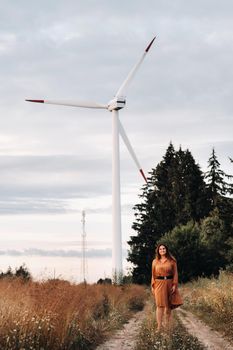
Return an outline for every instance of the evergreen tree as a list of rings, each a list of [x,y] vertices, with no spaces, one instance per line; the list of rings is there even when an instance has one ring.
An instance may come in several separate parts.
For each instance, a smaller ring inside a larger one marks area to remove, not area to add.
[[[0,278],[20,278],[25,281],[28,281],[32,279],[31,275],[24,263],[23,265],[19,266],[21,267],[15,269],[15,273],[13,272],[11,267],[9,266],[7,271],[5,272],[1,272],[0,274]]]
[[[23,265],[22,265],[18,268],[16,268],[15,273],[15,277],[21,278],[23,280],[27,281],[31,280],[31,275],[29,271],[25,265],[24,263]]]
[[[207,198],[206,186],[203,179],[203,175],[200,169],[199,165],[196,164],[194,158],[189,150],[184,151],[180,148],[176,155],[175,163],[173,167],[173,175],[172,180],[173,186],[171,195],[173,196],[173,200],[175,205],[176,219],[175,225],[184,224],[190,220],[199,221],[203,217],[208,214],[210,208],[210,204]]]
[[[233,192],[233,186],[231,183],[230,193],[232,196]],[[233,159],[229,157],[230,162],[233,163]],[[231,177],[232,179],[232,176]]]
[[[211,210],[218,209],[219,213],[219,217],[223,220],[226,226],[229,236],[232,235],[233,226],[233,199],[228,195],[231,195],[233,191],[233,185],[225,179],[231,179],[233,175],[227,175],[224,171],[220,169],[220,164],[217,158],[214,148],[213,149],[211,155],[208,161],[208,166],[209,170],[206,172],[205,177],[207,181],[207,187],[208,195],[210,199],[211,206]]]
[[[167,232],[172,230],[176,226],[180,224],[185,224],[191,220],[199,220],[208,214],[209,210],[209,205],[202,173],[199,167],[188,150],[184,151],[180,148],[179,151],[175,151],[171,142],[165,155],[160,163],[150,173],[148,180],[148,184],[143,187],[141,196],[142,202],[134,207],[136,220],[133,224],[132,228],[137,232],[137,236],[132,236],[129,242],[130,248],[128,259],[134,265],[132,273],[133,281],[139,283],[149,283],[151,270],[151,263],[153,259],[156,242]]]
[[[205,177],[207,180],[207,184],[208,192],[210,197],[212,209],[213,209],[218,206],[218,202],[221,197],[221,196],[225,196],[231,192],[232,186],[232,185],[228,183],[225,179],[226,178],[232,178],[232,176],[227,174],[222,170],[220,168],[220,164],[217,158],[214,148],[213,147],[212,153],[208,161],[208,165],[209,171],[206,172]]]

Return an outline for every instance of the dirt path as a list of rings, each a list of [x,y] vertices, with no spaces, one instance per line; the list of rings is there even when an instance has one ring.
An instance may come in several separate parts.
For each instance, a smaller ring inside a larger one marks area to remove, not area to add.
[[[208,326],[196,317],[190,312],[180,308],[176,310],[176,313],[183,324],[189,333],[196,337],[208,350],[233,350],[233,346],[229,342],[223,338],[221,334],[213,330]],[[98,346],[96,350],[133,350],[136,344],[136,340],[138,333],[139,327],[146,315],[149,305],[145,305],[147,306],[142,311],[138,312],[125,324],[123,328],[115,333],[111,339],[102,344]]]
[[[130,319],[128,323],[125,324],[123,329],[122,329],[116,332],[112,338],[99,346],[98,346],[96,350],[133,350],[135,346],[136,342],[136,339],[140,325],[144,318],[146,313],[146,308],[145,306],[144,310],[138,312]]]
[[[214,350],[233,350],[233,346],[223,338],[221,334],[216,331],[214,331],[200,320],[194,316],[191,312],[184,310],[180,308],[176,310],[178,316],[183,324],[186,328],[189,333],[198,338],[201,343],[206,346],[207,349]]]

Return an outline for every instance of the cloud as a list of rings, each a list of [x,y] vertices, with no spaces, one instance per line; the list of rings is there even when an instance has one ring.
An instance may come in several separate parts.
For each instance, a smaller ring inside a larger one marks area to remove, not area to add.
[[[71,201],[82,198],[88,200],[87,206],[92,213],[110,215],[110,206],[101,197],[111,196],[111,116],[110,112],[31,104],[24,102],[26,97],[45,98],[90,99],[105,102],[112,98],[129,71],[139,58],[151,38],[156,34],[157,38],[147,58],[130,87],[126,109],[121,112],[121,120],[146,173],[159,163],[171,139],[177,147],[189,148],[204,169],[212,146],[216,147],[220,162],[228,169],[227,156],[231,156],[233,119],[232,84],[233,35],[232,15],[233,3],[225,0],[221,1],[213,0],[189,2],[182,0],[169,1],[165,0],[142,2],[137,0],[124,3],[124,10],[121,3],[104,0],[97,4],[93,1],[70,1],[68,5],[62,1],[18,2],[14,0],[0,3],[0,18],[1,22],[0,39],[1,75],[0,100],[0,210],[0,214],[51,213],[63,214],[81,209],[72,207]],[[131,210],[132,194],[137,195],[143,183],[125,147],[121,143],[121,179],[125,214]]]
[[[77,155],[17,155],[0,155],[0,166],[2,170],[0,177],[0,215],[11,214],[58,214],[71,213],[78,210],[71,207],[70,200],[84,198],[97,198],[104,195],[111,195],[111,163],[110,159],[94,157],[85,158]],[[85,206],[89,213],[111,213],[111,206],[100,206],[91,204],[93,206]],[[122,159],[122,163],[125,175],[129,176],[128,180],[130,180],[130,168],[134,165],[130,158],[129,154],[127,154],[127,162]],[[132,204],[121,206],[124,213],[128,207],[133,206]],[[101,172],[95,172],[97,168],[101,169]]]
[[[47,250],[35,248],[27,248],[29,249],[20,250],[12,249],[4,250],[0,250],[0,255],[15,256],[39,256],[44,257],[42,256],[57,257],[74,257],[81,258],[82,256],[82,251],[72,250],[65,250],[61,249],[51,250]],[[91,249],[87,250],[85,254],[87,258],[98,258],[111,257],[112,255],[112,251],[109,247],[104,249]],[[123,249],[123,256],[126,257],[127,253],[126,249]]]
[[[0,36],[0,55],[3,55],[8,53],[12,50],[14,45],[16,41],[16,36],[14,34],[8,33],[1,33]]]
[[[27,198],[23,197],[24,198],[16,197],[13,199],[8,198],[0,201],[0,215],[10,215],[15,214],[13,215],[28,214],[64,214],[68,212],[74,212],[74,210],[68,209],[68,203],[62,199],[58,200],[47,198],[42,199],[40,198]]]
[[[42,213],[48,211],[64,212],[68,208],[68,204],[67,200],[71,198],[85,198],[89,196],[95,197],[102,194],[111,192],[110,184],[110,180],[92,172],[98,165],[108,173],[111,168],[109,160],[96,158],[84,159],[82,157],[65,155],[55,155],[53,156],[0,156],[0,166],[2,170],[0,177],[0,212],[15,212],[19,211],[38,212]]]
[[[157,37],[145,61],[128,90],[126,109],[120,111],[120,118],[145,173],[156,167],[161,160],[171,140],[175,147],[189,148],[204,172],[213,146],[223,170],[232,175],[232,165],[227,157],[232,157],[233,103],[232,95],[233,87],[233,24],[232,19],[233,3],[228,0],[198,0],[191,2],[184,0],[157,0],[120,2],[105,0],[97,2],[93,0],[81,1],[42,0],[37,2],[11,0],[0,2],[0,77],[0,217],[2,237],[0,254],[3,261],[12,261],[25,256],[32,262],[43,257],[70,257],[81,258],[81,210],[87,210],[88,255],[97,269],[96,261],[111,257],[111,204],[112,114],[107,111],[61,107],[49,105],[26,103],[24,98],[91,100],[105,103],[111,99],[152,38]],[[127,242],[136,233],[130,229],[134,220],[132,207],[141,201],[138,195],[144,182],[122,141],[120,150],[121,168],[122,236],[123,242]],[[127,244],[123,243],[125,257]]]

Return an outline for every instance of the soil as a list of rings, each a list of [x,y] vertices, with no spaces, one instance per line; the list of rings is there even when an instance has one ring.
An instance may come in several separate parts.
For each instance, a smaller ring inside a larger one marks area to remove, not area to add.
[[[208,326],[192,314],[192,313],[181,308],[180,308],[175,311],[181,321],[189,333],[196,337],[208,350],[233,350],[233,346],[225,339],[223,338],[221,334],[213,330]],[[136,344],[136,340],[138,333],[140,325],[145,317],[146,315],[147,307],[145,307],[143,311],[138,312],[125,324],[123,328],[115,333],[111,339],[102,344],[98,346],[96,350],[133,350]]]
[[[207,349],[214,350],[233,350],[233,346],[226,340],[225,340],[219,332],[213,330],[190,312],[181,308],[176,310],[178,316],[185,327],[189,333],[198,338],[198,339]]]
[[[123,329],[120,330],[116,332],[112,338],[104,343],[98,346],[96,350],[133,350],[136,344],[136,340],[140,326],[140,325],[143,320],[145,316],[145,307],[144,310],[138,312],[124,325]]]

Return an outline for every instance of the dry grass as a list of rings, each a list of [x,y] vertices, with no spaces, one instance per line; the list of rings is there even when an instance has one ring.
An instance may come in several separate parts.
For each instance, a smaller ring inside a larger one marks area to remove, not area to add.
[[[175,311],[173,311],[173,324],[172,331],[168,333],[164,332],[160,333],[156,332],[157,327],[155,313],[155,309],[152,300],[148,306],[146,318],[141,326],[138,336],[137,343],[135,350],[176,350],[203,350],[205,349],[196,338],[189,334],[179,320],[175,315]]]
[[[217,279],[213,279],[201,278],[194,282],[186,284],[182,289],[185,301],[185,307],[196,314],[204,320],[204,321],[215,329],[223,333],[231,341],[233,341],[233,274],[222,271]]]
[[[12,280],[2,279],[0,282],[0,349],[57,349],[92,349],[104,339],[109,332],[118,327],[130,317],[133,310],[139,309],[143,307],[146,296],[145,288],[135,285],[120,287],[109,285],[73,285],[66,281],[51,280],[43,283],[31,282],[26,283],[16,279]]]

